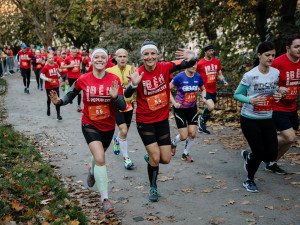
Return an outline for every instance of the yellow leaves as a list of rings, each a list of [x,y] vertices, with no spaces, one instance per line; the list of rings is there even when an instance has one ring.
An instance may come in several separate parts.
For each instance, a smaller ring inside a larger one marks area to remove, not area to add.
[[[249,201],[244,201],[240,204],[245,205],[250,205],[252,203]]]
[[[24,205],[23,205],[19,202],[17,200],[13,200],[11,203],[11,207],[16,211],[20,211],[24,209]]]
[[[157,179],[162,182],[163,182],[171,180],[175,179],[174,178],[174,176],[169,175],[167,176],[161,176]]]
[[[71,221],[67,224],[70,225],[79,225],[81,223],[77,220],[72,220],[74,221]]]
[[[196,189],[192,188],[184,188],[182,189],[181,190],[181,191],[186,193],[190,193]]]

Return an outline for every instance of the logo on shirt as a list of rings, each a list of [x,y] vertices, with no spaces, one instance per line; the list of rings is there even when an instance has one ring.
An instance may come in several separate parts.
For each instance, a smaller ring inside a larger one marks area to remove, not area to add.
[[[205,69],[206,75],[210,75],[218,73],[217,72],[218,66],[213,64],[210,65],[206,66],[205,65]]]
[[[198,86],[185,86],[181,89],[185,92],[194,91],[198,91]]]

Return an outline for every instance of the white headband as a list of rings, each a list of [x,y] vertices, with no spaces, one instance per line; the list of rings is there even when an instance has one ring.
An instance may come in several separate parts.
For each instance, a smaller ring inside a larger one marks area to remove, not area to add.
[[[99,48],[95,50],[94,50],[91,56],[91,61],[93,61],[93,58],[95,54],[101,52],[105,54],[106,55],[106,59],[108,59],[108,55],[106,51],[104,49],[100,48]]]
[[[141,49],[141,54],[142,54],[144,50],[148,49],[152,48],[150,49],[155,49],[157,52],[158,54],[158,50],[156,46],[152,44],[150,44],[143,46]]]

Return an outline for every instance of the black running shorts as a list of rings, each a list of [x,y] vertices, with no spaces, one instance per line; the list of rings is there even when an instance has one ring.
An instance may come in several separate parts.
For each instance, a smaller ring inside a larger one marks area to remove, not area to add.
[[[108,148],[112,140],[114,132],[114,130],[106,131],[101,131],[94,126],[89,124],[82,124],[82,131],[87,143],[88,144],[94,141],[101,141],[104,148]]]
[[[189,125],[197,125],[198,119],[198,115],[197,106],[195,106],[191,108],[177,108],[173,107],[174,111],[174,115],[177,126],[178,129],[187,127]]]

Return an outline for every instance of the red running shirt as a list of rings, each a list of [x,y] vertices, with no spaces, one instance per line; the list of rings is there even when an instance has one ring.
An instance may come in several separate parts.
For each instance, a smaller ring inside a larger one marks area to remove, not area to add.
[[[52,79],[52,81],[50,82],[45,80],[45,89],[53,89],[59,87],[58,74],[58,66],[55,62],[53,66],[52,66],[47,63],[43,68],[41,72],[41,74],[43,74],[48,78]]]
[[[169,76],[173,71],[173,62],[157,62],[155,70],[151,72],[146,71],[145,67],[141,66],[138,70],[139,74],[144,73],[143,77],[137,88],[137,94],[136,101],[137,99],[136,118],[136,122],[148,123],[152,123],[162,121],[169,117],[169,101],[170,97]]]
[[[273,107],[273,111],[277,111],[292,112],[296,110],[296,101],[299,94],[300,88],[300,61],[297,63],[292,62],[287,56],[287,54],[285,54],[280,56],[274,60],[271,66],[278,69],[280,71],[280,75],[279,80],[277,85],[280,86],[289,88],[289,93],[277,103],[275,102],[274,101]]]
[[[115,110],[113,101],[111,97],[108,93],[111,87],[112,82],[116,80],[118,81],[119,87],[118,95],[123,95],[123,91],[120,80],[116,75],[106,72],[106,76],[102,79],[99,79],[94,76],[92,72],[83,75],[79,77],[75,85],[75,89],[78,91],[83,91],[83,100],[84,106],[82,120],[82,124],[89,124],[94,126],[101,131],[109,131],[115,129]]]
[[[42,69],[43,65],[44,67],[43,61],[43,57],[40,55],[39,57],[35,55],[36,61],[35,59],[36,65],[35,64],[34,69]]]
[[[64,62],[64,58],[63,60],[60,56],[59,58],[58,56],[57,60],[56,64],[57,63],[59,67],[59,71],[60,75],[67,75],[68,73],[68,69],[67,68],[61,69],[61,63]]]
[[[33,53],[28,51],[25,53],[24,53],[21,51],[18,52],[18,53],[20,61],[20,68],[29,69],[31,68],[31,63],[30,65],[31,59],[34,55]]]
[[[81,75],[80,66],[82,59],[82,58],[77,55],[77,57],[75,58],[71,57],[73,56],[69,56],[64,60],[64,64],[69,65],[72,63],[74,64],[74,67],[70,68],[68,68],[68,78],[74,79],[78,79]]]
[[[207,92],[212,93],[216,93],[216,88],[217,74],[222,68],[219,60],[213,57],[211,61],[208,61],[204,58],[197,63],[197,67],[196,72],[200,74],[202,78]]]

